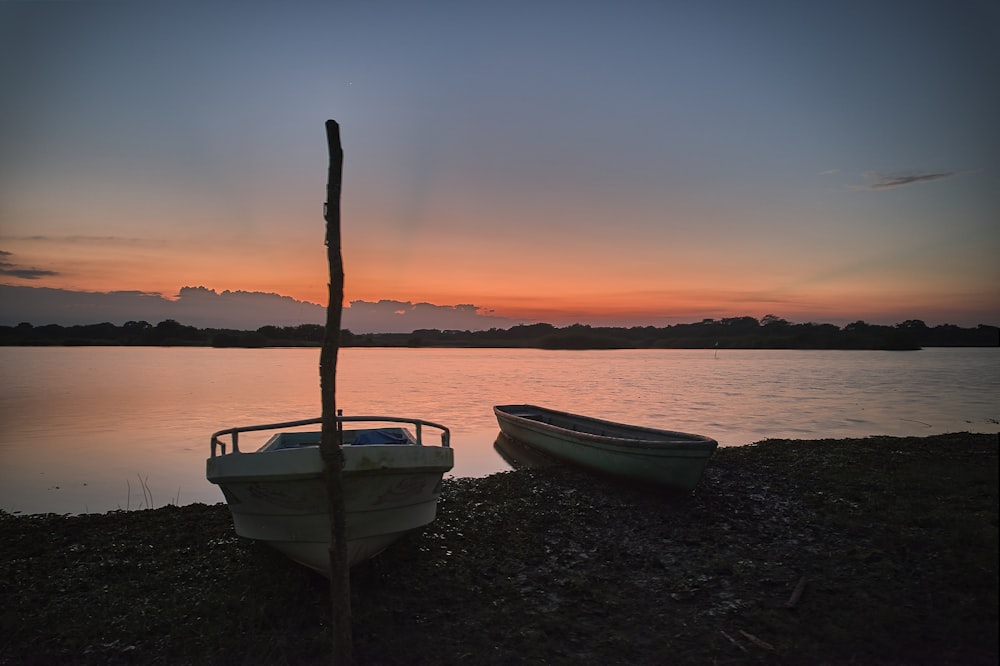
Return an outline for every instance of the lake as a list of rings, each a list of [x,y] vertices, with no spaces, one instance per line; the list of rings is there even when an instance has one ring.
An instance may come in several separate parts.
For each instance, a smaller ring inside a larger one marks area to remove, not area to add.
[[[352,348],[340,350],[336,401],[344,413],[413,416],[450,426],[457,461],[452,476],[478,477],[510,469],[492,446],[499,432],[492,410],[493,404],[532,403],[624,422],[709,435],[727,447],[771,438],[817,439],[876,435],[919,436],[959,431],[996,433],[1000,419],[1000,348],[951,349],[933,348],[915,352],[758,350],[669,350],[559,351],[527,349],[438,349]],[[203,477],[211,433],[226,427],[315,417],[320,414],[319,349],[233,349],[132,347],[0,347],[0,508],[11,513],[80,513],[222,501],[222,494]],[[240,438],[243,450],[252,450],[250,441]]]

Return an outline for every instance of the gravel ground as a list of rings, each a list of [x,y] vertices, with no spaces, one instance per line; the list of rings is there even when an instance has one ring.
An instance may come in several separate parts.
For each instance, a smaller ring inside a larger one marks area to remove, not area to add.
[[[924,438],[869,438],[858,440],[764,441],[751,446],[719,449],[695,492],[679,496],[629,486],[558,466],[446,481],[437,520],[351,572],[354,651],[358,664],[996,664],[998,660],[997,436],[961,433]],[[234,536],[226,506],[188,506],[82,516],[0,516],[0,664],[207,664],[329,664],[330,609],[326,581],[263,546]]]

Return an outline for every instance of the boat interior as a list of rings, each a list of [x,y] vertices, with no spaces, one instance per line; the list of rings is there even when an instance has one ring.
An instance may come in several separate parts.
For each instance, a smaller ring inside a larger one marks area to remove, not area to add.
[[[342,431],[342,445],[347,446],[376,445],[412,445],[416,446],[420,444],[408,429],[400,427],[377,428]],[[312,432],[284,432],[275,434],[261,447],[259,451],[271,451],[320,446],[321,432]]]

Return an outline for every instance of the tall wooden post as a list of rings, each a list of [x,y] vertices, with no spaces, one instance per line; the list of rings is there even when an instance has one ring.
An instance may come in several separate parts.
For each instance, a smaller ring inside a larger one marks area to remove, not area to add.
[[[340,203],[343,157],[338,122],[327,120],[326,127],[329,156],[329,171],[325,211],[326,229],[326,241],[330,278],[326,326],[320,360],[320,371],[322,418],[321,453],[327,487],[330,519],[330,589],[332,609],[333,664],[341,666],[353,663],[351,622],[349,565],[347,560],[346,533],[342,470],[344,462],[341,446],[342,434],[337,418],[336,397],[336,370],[341,324],[344,279],[340,232]]]

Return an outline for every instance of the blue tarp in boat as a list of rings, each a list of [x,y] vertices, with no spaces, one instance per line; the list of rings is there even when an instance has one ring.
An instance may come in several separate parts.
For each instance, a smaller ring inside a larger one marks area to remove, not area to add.
[[[359,432],[354,438],[352,445],[409,445],[415,443],[412,437],[408,431],[402,428],[391,428],[385,428],[369,429]]]

